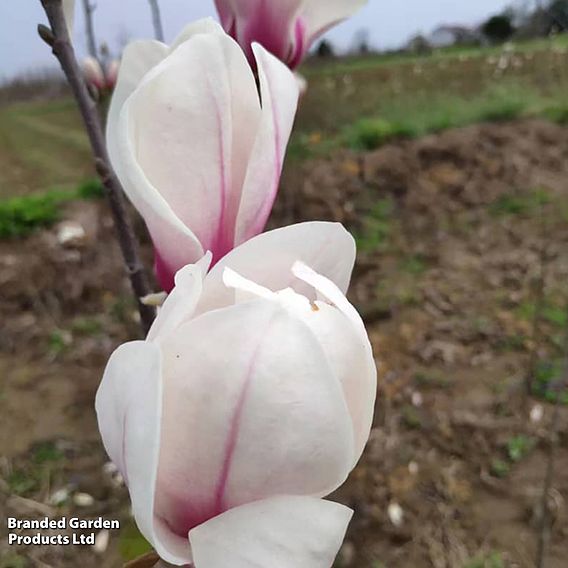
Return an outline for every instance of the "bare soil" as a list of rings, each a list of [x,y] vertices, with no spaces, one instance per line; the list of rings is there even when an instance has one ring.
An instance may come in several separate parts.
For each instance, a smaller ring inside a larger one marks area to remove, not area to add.
[[[523,385],[532,361],[553,368],[563,356],[568,267],[568,128],[531,120],[506,124],[473,126],[412,141],[402,141],[362,155],[341,150],[326,159],[288,164],[271,226],[312,219],[340,220],[357,235],[360,251],[350,298],[365,316],[379,366],[380,385],[375,424],[364,458],[335,498],[355,508],[355,515],[337,564],[355,568],[517,566],[534,567],[542,488],[553,405],[543,398],[555,377],[536,377],[540,390],[525,398]],[[111,532],[109,546],[99,553],[92,547],[7,547],[3,525],[0,529],[0,568],[45,567],[116,567],[139,550],[125,489],[108,468],[96,427],[92,401],[107,358],[117,345],[138,335],[137,321],[104,203],[78,202],[67,207],[65,218],[84,227],[86,238],[63,246],[57,240],[59,225],[23,240],[0,243],[0,444],[0,516],[69,516],[118,518],[124,523],[120,533]],[[549,502],[553,520],[548,568],[565,567],[568,556],[568,435],[568,409],[562,405],[554,477]],[[543,317],[535,329],[533,315],[540,301]],[[544,265],[545,288],[541,302],[538,291]],[[144,251],[150,266],[151,252],[147,240]],[[95,498],[86,504],[82,492]]]

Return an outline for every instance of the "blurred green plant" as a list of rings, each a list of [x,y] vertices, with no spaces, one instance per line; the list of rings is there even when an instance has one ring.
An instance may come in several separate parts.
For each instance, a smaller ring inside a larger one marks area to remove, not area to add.
[[[552,201],[552,197],[549,192],[544,189],[540,188],[532,191],[524,195],[517,195],[505,194],[498,197],[494,202],[489,205],[489,211],[495,217],[511,215],[520,215],[533,214],[537,213],[542,205],[546,205]]]
[[[551,403],[556,402],[559,398],[559,402],[563,404],[568,404],[568,390],[565,385],[561,390],[557,387],[563,378],[564,368],[564,361],[561,359],[553,359],[551,360],[542,360],[537,363],[535,370],[534,379],[532,384],[533,394]]]
[[[32,455],[33,462],[38,465],[53,462],[57,462],[63,458],[63,454],[54,442],[50,441],[40,442],[34,447]]]
[[[343,131],[342,137],[346,145],[357,150],[372,150],[389,141],[398,138],[417,138],[426,134],[439,132],[448,129],[485,121],[491,122],[512,120],[544,104],[542,96],[532,89],[512,83],[488,87],[485,91],[475,97],[467,98],[458,95],[412,96],[401,95],[397,100],[385,101],[381,106],[381,116],[361,119]]]
[[[510,467],[509,463],[504,460],[499,458],[496,458],[492,460],[490,468],[492,475],[499,478],[503,478],[507,476],[510,471]]]
[[[510,460],[515,463],[520,461],[531,451],[535,444],[535,441],[531,438],[524,435],[519,435],[511,438],[507,441],[507,454]]]
[[[384,244],[390,233],[391,229],[391,222],[395,207],[394,201],[390,196],[377,201],[369,213],[363,220],[360,230],[355,232],[355,238],[358,249],[366,252],[370,252],[377,249]]]
[[[400,265],[400,269],[414,276],[419,276],[423,274],[428,268],[428,264],[424,257],[420,255],[411,255],[401,260]]]
[[[10,553],[0,559],[0,568],[25,568],[29,565],[25,557],[19,555],[15,553],[14,554]]]
[[[6,200],[0,201],[0,238],[14,238],[26,236],[35,230],[42,227],[48,227],[59,220],[62,206],[67,202],[77,199],[92,199],[101,197],[104,191],[100,183],[96,181],[89,181],[80,185],[73,191],[54,189],[41,194],[10,198]]]
[[[127,562],[145,554],[153,549],[151,546],[139,531],[132,519],[122,524],[122,526],[119,537],[119,550],[123,561]]]
[[[487,555],[479,556],[469,561],[465,564],[464,568],[505,568],[505,562],[502,556],[499,552],[492,552]]]

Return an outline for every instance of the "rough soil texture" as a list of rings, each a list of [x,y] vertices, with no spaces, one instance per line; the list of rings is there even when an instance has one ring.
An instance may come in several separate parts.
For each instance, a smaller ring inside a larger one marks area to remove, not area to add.
[[[553,392],[555,377],[541,370],[559,365],[563,353],[568,269],[568,129],[536,120],[508,124],[481,125],[389,145],[367,155],[341,152],[322,160],[289,164],[271,225],[314,219],[340,220],[356,233],[361,250],[351,288],[351,299],[365,316],[379,366],[380,387],[374,428],[363,459],[344,487],[333,496],[356,510],[337,565],[356,568],[409,567],[533,566],[552,405],[536,395]],[[101,554],[88,547],[8,548],[4,539],[0,543],[0,567],[47,566],[119,567],[121,555],[133,553],[127,491],[106,467],[94,417],[93,398],[108,355],[117,344],[137,336],[136,319],[104,204],[76,203],[67,209],[65,219],[82,224],[87,237],[63,246],[57,240],[60,225],[20,241],[0,242],[0,375],[0,507],[6,515],[42,517],[47,514],[118,518],[124,522],[121,534],[111,533],[109,547]],[[553,521],[548,568],[565,567],[568,553],[566,500],[568,496],[568,411],[561,406],[554,480],[548,501]],[[522,385],[533,360],[538,362],[537,394],[525,400]],[[57,506],[52,500],[64,488],[69,497]],[[95,500],[84,506],[76,493],[89,493]],[[540,302],[543,316],[535,331],[534,312]],[[542,302],[537,291],[544,267],[545,286]]]

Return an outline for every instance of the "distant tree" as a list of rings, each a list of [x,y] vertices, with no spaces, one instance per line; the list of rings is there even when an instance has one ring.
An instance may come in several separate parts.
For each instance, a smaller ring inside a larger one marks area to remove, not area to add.
[[[502,15],[497,15],[490,18],[481,26],[481,31],[485,38],[492,43],[501,43],[506,41],[512,37],[515,32],[515,28],[512,22],[512,16],[509,14],[500,14]]]
[[[334,49],[330,41],[323,39],[319,44],[316,50],[316,55],[321,58],[334,57],[335,53]]]
[[[427,38],[423,34],[418,34],[410,39],[406,47],[406,51],[412,52],[418,54],[423,54],[425,55],[431,53],[432,49],[431,45]]]
[[[360,55],[365,55],[370,54],[371,50],[369,38],[369,30],[364,28],[357,31],[354,37],[353,44],[353,52]]]
[[[559,32],[568,30],[568,0],[552,0],[547,9],[550,21],[549,24],[550,28],[549,33],[554,31]]]

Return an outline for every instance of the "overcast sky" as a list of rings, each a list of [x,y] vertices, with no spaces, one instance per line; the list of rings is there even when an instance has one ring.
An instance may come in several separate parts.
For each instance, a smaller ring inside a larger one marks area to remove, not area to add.
[[[404,0],[369,0],[368,5],[354,17],[331,31],[328,36],[337,46],[348,47],[357,30],[368,29],[373,45],[380,47],[396,47],[417,32],[428,32],[441,23],[473,25],[510,4],[510,0]],[[36,24],[44,20],[39,0],[0,0],[0,79],[53,64],[49,51],[36,36]],[[106,41],[113,50],[126,38],[152,37],[150,13],[147,0],[95,0],[98,7],[95,13],[96,34],[98,41]],[[215,15],[213,0],[160,0],[167,40],[173,38],[186,22],[202,17]],[[76,15],[76,45],[84,52],[85,39],[83,13],[79,8]],[[78,7],[82,2],[77,0]]]

